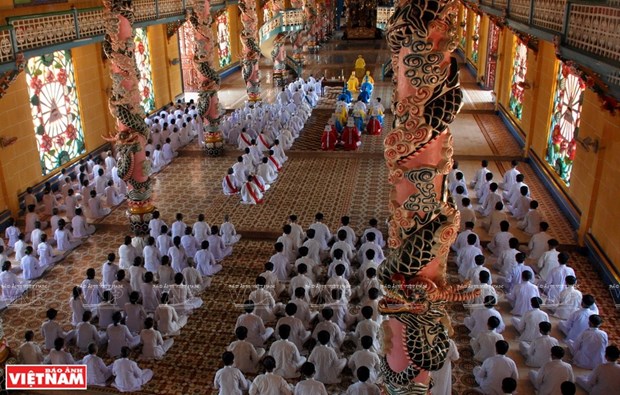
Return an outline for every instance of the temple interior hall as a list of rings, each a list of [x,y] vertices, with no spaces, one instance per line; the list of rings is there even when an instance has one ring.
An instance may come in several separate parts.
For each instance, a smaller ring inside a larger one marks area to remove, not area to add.
[[[235,339],[235,324],[265,264],[274,253],[274,245],[292,213],[306,230],[320,211],[332,232],[341,226],[341,216],[349,216],[352,229],[360,237],[373,217],[387,241],[391,186],[384,156],[384,141],[394,123],[392,54],[384,37],[395,5],[385,1],[331,0],[291,1],[255,0],[256,11],[260,102],[275,103],[285,83],[301,78],[323,78],[323,93],[289,151],[288,158],[260,204],[242,204],[238,195],[228,196],[222,192],[222,180],[242,152],[232,142],[225,142],[220,156],[209,155],[197,137],[178,149],[178,156],[152,177],[152,202],[169,226],[180,212],[190,227],[201,213],[209,225],[221,225],[227,215],[241,237],[199,298],[204,304],[193,311],[162,360],[140,360],[140,345],[129,354],[141,369],[152,369],[153,378],[134,394],[219,394],[213,385],[216,372],[223,367],[222,354]],[[548,234],[559,242],[558,250],[570,254],[568,265],[574,269],[579,292],[594,296],[609,344],[620,345],[620,117],[620,50],[620,4],[612,0],[589,6],[572,1],[457,1],[454,25],[459,43],[452,55],[457,61],[463,97],[462,108],[450,126],[454,147],[453,157],[469,185],[484,159],[498,181],[516,162],[543,219],[549,224]],[[108,102],[115,88],[111,78],[115,68],[104,47],[105,23],[101,0],[0,0],[0,232],[6,245],[5,231],[13,218],[23,232],[25,225],[27,187],[41,200],[46,183],[60,194],[65,172],[76,172],[81,160],[117,152],[111,139],[117,130]],[[72,331],[71,291],[83,282],[87,269],[94,268],[99,282],[108,253],[117,253],[126,236],[133,236],[127,215],[130,208],[125,199],[102,218],[88,221],[97,230],[29,286],[28,290],[13,300],[0,299],[0,360],[14,364],[26,331],[34,330],[34,342],[43,346],[42,326],[49,308],[57,309],[57,321],[65,332]],[[140,105],[148,117],[180,101],[200,100],[202,77],[194,66],[194,30],[185,15],[199,0],[133,0],[135,19],[132,29]],[[249,84],[243,79],[244,23],[239,1],[211,0],[212,67],[222,79],[217,93],[224,118],[247,105]],[[371,100],[380,98],[385,110],[381,135],[362,134],[358,150],[322,150],[321,138],[336,109],[338,98],[354,71],[360,79],[358,57],[365,59],[361,69],[374,79]],[[471,311],[466,302],[447,302],[448,331],[460,357],[452,362],[451,394],[480,394],[473,370],[482,363],[474,359],[470,331],[464,324]],[[523,354],[505,291],[498,287],[498,310],[507,326],[503,334],[518,371],[517,394],[536,394]],[[479,237],[489,269],[497,259],[486,247],[493,240],[479,214],[474,231]],[[325,385],[329,394],[343,394],[356,379],[351,369],[345,366],[339,383]],[[447,259],[445,279],[448,284],[461,283],[454,251]],[[551,333],[567,351],[563,361],[573,362],[557,318],[550,313]],[[525,248],[531,236],[518,228],[518,220],[508,215],[511,232]],[[339,351],[342,357],[350,358],[358,345],[348,336]],[[88,386],[88,393],[118,393],[110,378],[107,386]],[[73,342],[64,345],[77,361],[86,356]],[[103,345],[97,353],[107,365],[114,362]],[[574,377],[587,376],[592,371],[573,365]],[[347,308],[353,316],[360,313],[359,298]],[[275,301],[286,306],[290,296],[284,292]],[[13,255],[1,255],[21,271]],[[39,203],[39,219],[50,221]],[[578,38],[597,34],[605,39],[594,40]],[[312,348],[304,348],[300,354],[307,358]],[[310,308],[318,313],[322,306],[316,302]],[[479,203],[470,188],[474,208]],[[577,394],[589,393],[577,384]],[[286,381],[295,386],[299,377]],[[275,320],[264,325],[275,329]],[[257,374],[244,375],[251,381]]]

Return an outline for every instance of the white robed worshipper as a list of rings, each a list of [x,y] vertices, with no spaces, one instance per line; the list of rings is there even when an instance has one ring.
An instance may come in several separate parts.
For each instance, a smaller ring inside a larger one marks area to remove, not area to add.
[[[224,222],[220,226],[219,233],[223,241],[226,246],[230,246],[236,243],[240,240],[241,236],[240,234],[237,234],[234,224],[230,223],[230,218],[228,214],[224,214]]]
[[[161,264],[161,256],[160,252],[155,245],[155,240],[151,235],[147,239],[147,245],[143,249],[142,253],[144,260],[144,266],[146,270],[156,274]]]
[[[242,200],[241,203],[246,204],[259,204],[263,203],[263,194],[259,188],[254,181],[254,176],[248,175],[246,181],[241,188],[241,196]]]
[[[201,243],[201,249],[197,251],[196,255],[194,257],[194,261],[197,269],[199,273],[203,276],[212,276],[218,273],[222,269],[222,265],[218,264],[214,256],[209,250],[209,242],[206,240]]]
[[[272,184],[277,179],[278,173],[275,169],[274,166],[269,163],[269,158],[263,157],[258,165],[256,174],[264,180],[266,184]]]
[[[299,377],[299,369],[306,360],[306,358],[301,356],[297,347],[292,341],[288,340],[291,330],[289,325],[283,324],[278,329],[278,333],[281,340],[277,340],[270,346],[268,354],[274,358],[276,363],[275,373],[286,379]]]
[[[180,329],[186,325],[188,316],[184,315],[179,316],[174,308],[168,304],[169,300],[169,296],[168,293],[163,293],[160,302],[161,302],[155,311],[154,318],[156,320],[158,328],[163,335],[172,336],[180,334]]]
[[[316,371],[314,363],[309,362],[305,362],[302,366],[300,370],[305,379],[299,382],[295,386],[294,395],[328,395],[324,384],[317,380],[313,377]]]
[[[605,362],[605,350],[608,345],[608,336],[606,332],[599,329],[602,322],[601,317],[597,314],[592,314],[589,318],[589,328],[580,334],[576,340],[565,340],[573,357],[573,364],[579,367],[592,370],[601,364]]]
[[[495,316],[500,320],[500,324],[496,330],[498,333],[502,333],[505,328],[501,315],[494,307],[497,301],[493,296],[487,296],[484,301],[484,306],[474,308],[470,316],[465,318],[464,323],[466,327],[470,330],[470,336],[475,337],[480,333],[487,329],[488,317]]]
[[[235,170],[233,168],[229,168],[227,174],[222,181],[222,185],[223,193],[228,196],[235,195],[239,193],[242,185],[239,181],[235,174]]]
[[[551,360],[546,362],[539,370],[530,370],[529,377],[538,394],[553,394],[560,393],[560,387],[563,382],[567,381],[574,382],[575,378],[573,372],[572,366],[562,360],[565,353],[564,348],[557,346],[551,347]]]
[[[38,365],[43,363],[44,359],[41,349],[38,344],[33,341],[34,337],[34,331],[28,330],[25,334],[25,341],[19,348],[17,358],[18,363],[27,365],[34,364]]]
[[[605,353],[606,362],[597,366],[589,375],[577,377],[576,382],[591,395],[608,395],[617,391],[620,386],[620,366],[617,362],[620,356],[620,351],[617,346],[611,345],[606,348]]]
[[[293,395],[292,389],[293,387],[289,385],[283,377],[273,371],[277,366],[274,357],[270,356],[266,356],[262,362],[266,372],[263,374],[256,377],[250,387],[249,395]]]
[[[517,169],[518,161],[514,160],[511,163],[512,168],[505,172],[503,180],[499,185],[504,191],[509,191],[513,185],[517,182],[515,177],[521,172]]]
[[[104,362],[97,354],[98,350],[97,344],[91,343],[88,347],[88,354],[82,359],[81,363],[87,366],[87,385],[101,386],[103,387],[107,385],[107,381],[112,377],[112,364],[106,366]]]
[[[504,337],[500,334],[496,332],[496,329],[500,324],[499,318],[492,316],[487,319],[487,329],[476,336],[471,338],[470,345],[474,353],[474,360],[481,362],[495,355],[495,345],[497,341],[504,340]]]
[[[360,340],[362,348],[354,352],[352,356],[349,358],[348,367],[355,373],[359,367],[364,366],[368,368],[370,372],[370,376],[369,381],[373,383],[377,380],[377,376],[380,369],[381,361],[376,352],[372,351],[374,344],[373,338],[370,336],[363,336]],[[336,351],[340,348],[332,346]],[[330,338],[331,340],[331,333]]]
[[[83,320],[77,325],[75,330],[76,338],[76,345],[81,352],[86,352],[90,344],[93,343],[100,346],[107,342],[107,337],[105,332],[99,332],[95,326],[90,321],[92,314],[89,310],[83,313]]]
[[[256,347],[263,347],[266,340],[270,338],[274,332],[274,329],[269,327],[265,327],[262,319],[254,313],[255,306],[253,300],[246,300],[244,303],[244,308],[245,312],[239,316],[236,322],[235,329],[242,326],[248,328],[248,336],[247,340]]]
[[[219,227],[214,224],[211,228],[211,233],[206,240],[209,242],[209,249],[215,258],[217,262],[221,262],[225,258],[232,254],[232,246],[225,244],[223,238],[219,234]]]
[[[73,357],[70,353],[64,350],[65,339],[61,338],[54,339],[54,348],[50,350],[50,352],[45,358],[43,364],[65,365],[72,365],[77,364]]]
[[[124,243],[120,246],[118,250],[119,262],[119,268],[126,270],[130,268],[133,264],[135,259],[138,255],[136,249],[132,244],[132,240],[131,236],[126,235],[124,239]]]
[[[184,234],[181,238],[181,244],[183,248],[188,259],[194,257],[200,245],[196,238],[192,234],[192,228],[187,227]]]
[[[214,388],[219,391],[217,395],[242,395],[246,394],[251,384],[251,382],[245,378],[243,374],[238,368],[234,367],[235,357],[233,353],[229,351],[223,352],[222,359],[225,366],[217,371],[214,378]]]
[[[528,234],[535,234],[539,229],[540,224],[543,220],[542,216],[538,210],[539,203],[535,200],[531,200],[529,204],[529,209],[522,220],[518,222],[517,227],[523,231]]]
[[[537,270],[539,278],[546,283],[550,273],[553,269],[559,266],[559,251],[556,249],[559,243],[556,239],[551,239],[547,242],[548,250],[544,253],[541,256],[538,260],[537,265],[535,268]]]
[[[326,331],[322,331],[318,333],[318,339],[319,343],[312,351],[307,361],[313,363],[318,367],[315,378],[325,384],[336,384],[341,382],[341,375],[343,370],[347,363],[346,358],[339,358],[335,350],[329,345],[330,341],[330,334]]]
[[[567,276],[565,280],[567,287],[561,292],[557,305],[552,305],[550,304],[546,306],[552,313],[555,316],[563,320],[568,320],[571,314],[580,308],[583,295],[579,290],[575,289],[576,279],[574,276]]]
[[[265,349],[259,347],[258,349],[247,340],[247,328],[242,326],[235,329],[235,334],[238,340],[234,341],[227,347],[227,351],[234,353],[235,359],[234,366],[244,373],[257,374],[260,360],[265,353]]]
[[[481,366],[476,366],[473,371],[474,376],[476,381],[480,386],[479,390],[484,394],[493,395],[503,395],[502,386],[502,380],[508,376],[518,381],[518,372],[515,362],[510,358],[506,356],[509,346],[508,342],[501,340],[496,343],[496,355],[485,360]]]
[[[549,322],[548,314],[541,310],[540,307],[542,303],[542,299],[538,297],[533,297],[530,302],[532,309],[524,313],[522,318],[512,316],[511,321],[514,327],[520,334],[519,341],[526,342],[531,342],[538,337],[540,331],[538,326],[542,322]]]
[[[210,233],[210,226],[205,220],[204,214],[199,214],[197,221],[193,225],[192,229],[192,233],[196,239],[199,245],[207,238]]]
[[[364,366],[357,368],[356,374],[358,381],[350,385],[347,389],[345,395],[357,395],[361,394],[370,395],[381,395],[381,392],[378,386],[368,381],[370,377],[370,373],[368,368]]]
[[[522,355],[525,357],[527,366],[538,368],[543,366],[547,362],[551,360],[551,347],[560,345],[557,339],[549,335],[551,328],[551,323],[547,322],[540,322],[538,326],[540,333],[532,342],[527,342],[521,341],[519,344],[519,349]]]
[[[169,249],[167,255],[170,257],[172,270],[173,268],[176,273],[180,273],[183,269],[187,267],[187,256],[183,247],[181,244],[181,237],[177,236],[173,238],[173,245]]]
[[[153,378],[153,371],[149,369],[140,369],[137,364],[137,363],[129,359],[130,347],[123,347],[121,351],[120,358],[115,361],[112,366],[112,371],[115,379],[111,386],[116,388],[121,392],[133,392],[140,391],[145,384]]]
[[[95,192],[96,191],[91,191],[91,196],[88,201],[88,213],[90,219],[100,219],[111,213],[111,209],[107,207],[103,207],[101,199]],[[76,216],[71,221],[75,220]]]
[[[521,316],[526,312],[532,309],[531,300],[534,297],[540,297],[540,293],[538,287],[531,283],[532,275],[531,271],[523,271],[521,283],[517,284],[507,296],[507,298],[513,308],[511,311],[512,315]]]
[[[457,361],[460,357],[456,345],[452,339],[450,339],[448,351],[446,355],[446,359],[441,369],[431,372],[431,376],[433,379],[434,383],[432,391],[433,395],[452,395],[452,362]]]
[[[154,359],[158,360],[163,358],[165,354],[172,346],[175,339],[169,338],[164,341],[160,332],[153,328],[154,324],[154,321],[152,317],[147,317],[144,322],[144,328],[140,333],[140,337],[142,345],[142,351],[140,359],[145,360],[149,360]]]
[[[563,252],[558,255],[558,266],[549,272],[546,283],[546,287],[548,299],[548,302],[555,303],[559,300],[559,296],[566,286],[565,280],[567,276],[576,276],[574,270],[570,267],[566,265],[569,259],[569,255]]]
[[[108,343],[107,352],[110,357],[117,357],[121,355],[121,350],[125,347],[133,348],[140,344],[140,340],[139,336],[133,336],[127,326],[120,323],[122,316],[122,312],[118,311],[113,314],[113,324],[109,325],[106,331]]]
[[[64,257],[64,254],[55,255],[53,252],[53,248],[47,240],[48,239],[47,234],[41,234],[41,242],[37,245],[37,250],[39,258],[39,262],[42,267],[47,267],[53,265],[59,261]]]
[[[26,254],[21,260],[21,266],[23,270],[23,278],[28,281],[36,279],[42,276],[46,268],[40,264],[38,259],[33,256],[33,249],[31,246],[27,246],[25,253]]]
[[[184,284],[184,278],[182,273],[175,273],[175,284],[169,287],[169,293],[171,301],[171,306],[174,307],[179,315],[183,315],[190,314],[193,310],[201,307],[203,303],[202,299],[194,296],[188,285]]]
[[[112,181],[111,179],[108,183],[108,185],[105,190],[106,204],[109,207],[113,207],[121,203],[124,199],[124,197],[120,195],[117,188]]]
[[[73,232],[73,236],[76,238],[86,238],[95,233],[96,229],[94,225],[89,225],[85,217],[84,216],[81,208],[77,208],[75,211],[75,215],[71,221]],[[92,190],[91,195],[92,197]]]

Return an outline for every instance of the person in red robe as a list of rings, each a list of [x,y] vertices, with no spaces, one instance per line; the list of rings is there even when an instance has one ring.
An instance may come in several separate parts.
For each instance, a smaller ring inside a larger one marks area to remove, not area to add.
[[[355,125],[353,118],[349,117],[347,122],[347,126],[343,130],[341,138],[344,150],[357,150],[361,144],[359,131]]]
[[[335,150],[335,147],[338,140],[338,137],[334,127],[333,127],[328,124],[325,127],[321,140],[321,150]]]

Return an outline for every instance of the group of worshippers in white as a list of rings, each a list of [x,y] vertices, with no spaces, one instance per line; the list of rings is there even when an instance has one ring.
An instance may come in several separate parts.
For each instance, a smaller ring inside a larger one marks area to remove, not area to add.
[[[2,288],[1,305],[8,305],[29,288],[30,282],[40,277],[97,230],[92,223],[110,214],[112,209],[124,201],[127,193],[127,184],[118,176],[117,160],[111,150],[97,156],[89,155],[78,162],[77,171],[72,173],[66,169],[61,169],[60,186],[54,192],[50,183],[46,183],[40,200],[31,187],[27,188],[24,198],[25,215],[23,232],[17,225],[17,221],[11,217],[5,230],[6,242],[0,237],[0,262],[3,266],[0,281]],[[151,169],[159,171],[176,156],[176,149],[192,140],[202,128],[202,122],[192,102],[186,103],[179,101],[175,107],[171,106],[146,120],[152,131],[145,149],[147,160],[152,164]],[[171,150],[162,149],[163,161],[159,162],[158,146],[161,139],[174,141]]]
[[[94,268],[87,269],[86,277],[80,285],[73,287],[69,301],[73,330],[64,332],[61,323],[56,321],[58,311],[52,308],[47,311],[47,317],[40,329],[45,343],[41,346],[34,342],[34,331],[28,330],[25,334],[25,341],[18,350],[18,363],[23,364],[85,364],[87,368],[87,385],[106,386],[113,376],[112,386],[122,392],[137,391],[153,377],[151,369],[142,369],[129,358],[133,350],[139,350],[139,360],[158,360],[163,358],[174,342],[173,336],[179,335],[193,310],[200,308],[203,302],[199,295],[211,284],[211,277],[222,269],[222,261],[232,253],[232,246],[241,238],[226,215],[222,226],[210,226],[201,213],[191,227],[183,222],[183,215],[179,213],[169,227],[155,211],[149,223],[149,236],[126,236],[117,253],[109,253],[101,268],[101,280],[96,279],[97,274]],[[103,356],[115,361],[107,365],[98,354],[103,345],[107,348]]]
[[[228,196],[239,195],[243,204],[259,204],[263,202],[264,194],[276,180],[283,165],[288,159],[285,153],[299,136],[313,109],[318,104],[318,95],[314,89],[322,83],[311,77],[306,81],[300,79],[291,83],[280,92],[275,103],[269,104],[258,102],[251,105],[247,101],[244,107],[238,109],[224,119],[220,127],[228,143],[237,145],[239,150],[243,152],[228,170],[222,181],[223,193]]]
[[[569,264],[570,259],[568,253],[558,251],[559,242],[548,233],[549,227],[538,210],[538,203],[532,197],[524,176],[518,169],[518,162],[514,161],[501,180],[494,182],[494,175],[488,168],[488,161],[483,160],[471,183],[467,183],[456,162],[448,177],[449,191],[461,214],[461,230],[451,249],[455,252],[459,278],[470,283],[470,289],[481,291],[468,305],[471,314],[463,322],[470,331],[474,359],[483,365],[474,367],[473,375],[479,386],[477,390],[485,394],[509,394],[516,390],[518,375],[516,363],[508,356],[509,344],[501,334],[510,324],[518,334],[518,348],[530,370],[529,379],[538,394],[575,394],[577,383],[590,394],[604,394],[614,392],[620,385],[620,366],[616,363],[620,355],[619,347],[609,344],[606,332],[600,328],[603,322],[592,295],[583,295],[577,288],[576,274]],[[523,246],[511,232],[507,212],[516,220],[517,227],[530,237],[528,244]],[[479,220],[492,238],[484,252],[474,228]],[[512,307],[510,322],[505,323],[496,306],[502,298]],[[560,341],[551,335],[552,326],[550,316],[558,320],[557,327],[564,336]],[[593,371],[588,375],[575,377],[572,366]],[[477,208],[473,206],[469,193],[471,187],[477,198]],[[455,348],[448,353],[449,359],[458,360],[458,352]],[[570,350],[572,365],[564,361],[566,349]],[[439,394],[450,394],[449,385],[446,391]]]
[[[378,309],[378,299],[381,295],[377,272],[384,259],[384,239],[375,219],[369,220],[369,225],[362,233],[356,234],[345,215],[341,220],[341,225],[334,234],[324,222],[322,213],[317,213],[314,222],[304,231],[295,215],[291,215],[280,236],[274,245],[274,253],[264,267],[265,271],[257,276],[249,294],[243,302],[243,311],[238,317],[235,328],[236,340],[229,345],[222,356],[223,366],[215,375],[214,386],[223,395],[248,393],[252,395],[293,394],[303,395],[322,394],[333,393],[333,387],[342,387],[348,395],[380,393],[376,383],[379,372],[379,328],[383,318]],[[342,382],[344,369],[352,371],[353,381]],[[255,377],[249,380],[245,375]]]

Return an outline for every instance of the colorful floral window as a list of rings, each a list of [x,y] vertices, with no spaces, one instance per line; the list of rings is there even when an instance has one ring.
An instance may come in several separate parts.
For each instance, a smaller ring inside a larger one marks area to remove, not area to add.
[[[461,23],[461,39],[460,44],[462,48],[466,48],[467,34],[467,25],[468,9],[467,7],[463,7],[463,17]]]
[[[578,133],[580,122],[580,115],[585,84],[579,77],[573,74],[568,66],[561,64],[557,79],[557,85],[554,100],[554,106],[552,110],[550,130],[546,160],[552,166],[563,181],[570,186],[570,178],[572,167],[576,152],[576,137]]]
[[[473,63],[477,63],[479,54],[480,27],[480,24],[481,18],[479,14],[476,14],[474,22],[474,29],[472,39],[472,57]]]
[[[26,74],[34,127],[43,176],[47,174],[83,153],[85,149],[76,85],[70,50],[66,50],[31,58],[27,61]]]
[[[512,82],[509,103],[509,108],[511,112],[518,120],[522,120],[523,100],[524,91],[523,86],[527,72],[527,46],[520,41],[517,41],[514,57]]]
[[[135,50],[134,52],[137,65],[140,75],[138,86],[140,91],[141,105],[147,114],[155,110],[155,98],[152,81],[152,71],[148,39],[146,29],[142,28],[136,28],[134,36]]]
[[[217,35],[218,49],[219,65],[221,68],[226,66],[230,64],[231,62],[230,41],[228,12],[224,11],[223,13],[218,16],[216,20],[217,24]]]

